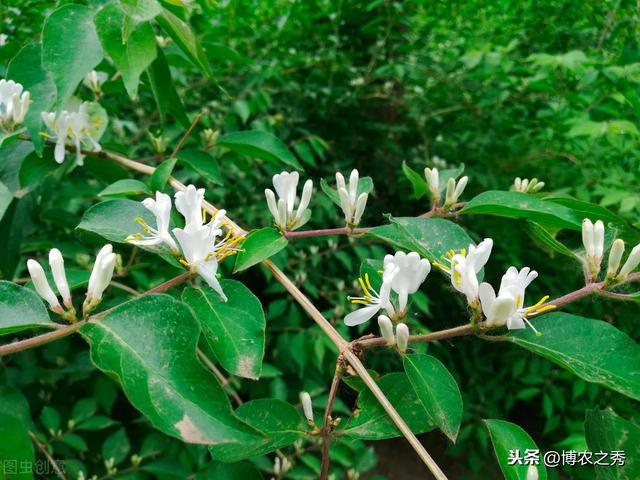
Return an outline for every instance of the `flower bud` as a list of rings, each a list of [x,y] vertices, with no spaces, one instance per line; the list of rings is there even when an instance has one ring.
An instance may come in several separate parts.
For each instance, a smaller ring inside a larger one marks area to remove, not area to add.
[[[309,393],[305,391],[300,393],[300,400],[302,404],[303,411],[308,423],[313,424],[314,420],[313,410],[311,398]]]
[[[27,262],[27,267],[36,291],[49,305],[52,310],[57,313],[62,313],[63,310],[55,294],[48,283],[45,273],[41,265],[36,261],[30,258]]]
[[[608,262],[607,275],[611,276],[615,276],[617,274],[625,248],[624,245],[624,241],[621,239],[616,239],[613,243],[609,255]]]
[[[102,294],[108,285],[110,283],[115,265],[116,257],[112,252],[112,246],[108,243],[98,253],[89,281],[87,292],[87,298],[91,301],[97,300],[98,301],[102,298]]]
[[[402,353],[406,352],[408,344],[409,336],[409,330],[407,325],[403,323],[399,323],[396,328],[396,338],[398,350]]]
[[[640,263],[640,243],[633,248],[628,257],[626,261],[620,270],[619,274],[621,278],[626,278],[628,274],[635,270]]]
[[[64,262],[61,252],[56,247],[49,252],[49,260],[54,282],[62,298],[64,303],[67,307],[71,307],[72,305],[70,290],[67,280],[65,271]]]
[[[439,201],[440,197],[439,178],[439,173],[437,168],[430,168],[426,167],[424,171],[425,177],[428,185],[431,192],[433,201],[435,202]]]
[[[393,326],[392,322],[388,316],[384,315],[380,315],[378,318],[378,323],[380,331],[381,336],[384,338],[387,343],[390,347],[396,343],[395,337],[393,331]]]

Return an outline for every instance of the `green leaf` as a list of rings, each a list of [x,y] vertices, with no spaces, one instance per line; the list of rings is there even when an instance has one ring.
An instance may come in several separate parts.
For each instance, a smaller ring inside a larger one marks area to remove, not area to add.
[[[112,59],[117,69],[122,73],[123,83],[130,97],[136,99],[139,81],[142,74],[156,58],[157,52],[154,33],[150,23],[145,22],[136,26],[125,41],[122,36],[125,14],[114,4],[105,6],[97,15],[94,20],[99,38],[105,51]]]
[[[176,91],[172,78],[170,70],[165,57],[161,50],[158,50],[156,59],[147,71],[152,92],[154,96],[162,122],[166,122],[168,113],[172,115],[182,126],[186,128],[190,127],[190,122],[185,112],[184,106]]]
[[[118,0],[123,10],[137,23],[150,20],[154,18],[163,11],[161,4],[156,0]]]
[[[81,452],[85,452],[89,449],[87,444],[84,439],[80,436],[76,434],[71,433],[67,433],[60,439],[62,442],[74,449]]]
[[[153,191],[162,191],[165,187],[172,173],[177,161],[175,158],[171,158],[162,162],[161,164],[157,166],[155,170],[151,176],[149,180],[149,188]]]
[[[239,406],[235,413],[241,419],[256,429],[261,431],[265,434],[264,438],[258,441],[239,444],[216,445],[209,448],[213,460],[231,463],[265,454],[290,445],[306,434],[303,420],[295,408],[286,402],[275,399],[266,398],[251,401]]]
[[[90,397],[88,398],[80,399],[74,406],[72,411],[71,418],[77,422],[81,422],[93,416],[97,409],[97,402],[95,398]]]
[[[425,178],[410,167],[403,161],[402,168],[403,172],[405,176],[409,181],[412,185],[415,199],[419,199],[429,192],[429,188]]]
[[[57,170],[61,166],[54,161],[53,148],[45,148],[40,156],[35,151],[27,155],[20,166],[19,175],[19,181],[22,188],[32,188],[38,185],[48,176]]]
[[[403,360],[404,368],[408,378],[414,390],[432,422],[437,425],[454,443],[458,434],[462,418],[463,404],[461,395],[457,384],[455,380],[443,364],[435,357],[417,353],[404,355]]]
[[[15,474],[4,476],[5,472],[10,473],[6,470],[3,471],[3,478],[14,480],[22,480],[33,479],[33,469],[30,468],[25,471],[19,467],[23,465],[35,466],[35,459],[33,443],[28,433],[28,428],[26,424],[18,418],[11,415],[10,413],[0,412],[0,437],[2,440],[0,443],[0,462],[5,468],[9,467],[9,462],[16,467]]]
[[[640,401],[640,347],[628,336],[608,323],[565,313],[552,313],[535,320],[535,325],[542,335],[538,337],[531,329],[512,331],[509,335],[511,341],[565,368],[585,380],[605,386]]]
[[[247,131],[233,132],[223,136],[219,137],[216,143],[217,146],[226,148],[240,154],[249,156],[276,163],[280,163],[288,165],[297,169],[302,169],[302,167],[296,158],[282,141],[274,135],[263,131],[255,130]]]
[[[98,368],[108,373],[119,382],[131,403],[138,409],[161,431],[189,443],[213,445],[220,444],[241,444],[262,440],[260,434],[233,415],[227,395],[215,378],[196,359],[196,348],[200,329],[187,306],[167,295],[149,295],[128,302],[114,309],[98,322],[86,324],[80,331],[91,345],[91,359]]]
[[[189,149],[180,151],[177,155],[178,162],[193,170],[206,180],[219,185],[223,185],[223,180],[217,160],[212,157],[209,153],[198,149]]]
[[[226,463],[212,462],[208,467],[196,474],[195,479],[198,480],[236,480],[240,479],[245,480],[262,480],[262,476],[257,468],[249,462],[244,462],[229,464]]]
[[[0,281],[0,335],[2,335],[40,326],[51,327],[57,326],[49,317],[47,310],[39,296],[32,290],[7,281]]]
[[[532,195],[520,192],[510,191],[486,191],[470,200],[460,212],[460,214],[478,214],[491,215],[510,218],[524,218],[535,222],[547,227],[560,228],[566,228],[574,230],[581,230],[581,221],[570,208],[550,202],[546,202]]]
[[[143,228],[136,220],[136,218],[141,218],[149,225],[154,227],[156,221],[154,215],[139,202],[126,199],[115,199],[104,201],[89,208],[84,214],[80,223],[75,229],[81,233],[85,233],[95,234],[110,242],[122,243],[126,243],[126,238],[137,233],[145,234]]]
[[[242,244],[242,249],[237,256],[234,271],[241,271],[253,266],[274,255],[286,247],[289,241],[277,231],[271,228],[264,228],[250,232]]]
[[[465,248],[474,243],[464,230],[456,224],[447,220],[436,218],[397,217],[391,219],[391,224],[373,228],[366,234],[384,241],[396,248],[408,251],[415,251],[431,261],[442,262],[443,256],[451,249],[458,250]]]
[[[163,10],[161,14],[155,18],[156,20],[167,34],[173,39],[176,44],[186,55],[205,75],[210,76],[211,72],[209,68],[208,61],[198,41],[192,31],[189,25],[167,10]]]
[[[105,197],[113,196],[114,197],[146,194],[150,194],[150,191],[146,184],[140,181],[133,179],[123,179],[115,182],[108,186],[99,193],[98,196]]]
[[[538,449],[535,443],[527,433],[517,425],[506,421],[494,419],[483,420],[489,432],[489,433],[499,465],[503,473],[506,480],[528,480],[527,475],[528,465],[518,465],[520,464],[509,465],[509,452],[512,450],[519,450],[522,458],[526,449]],[[537,467],[539,480],[546,480],[547,476],[546,470],[542,462]]]
[[[612,480],[635,479],[640,478],[640,427],[635,424],[624,419],[608,408],[607,410],[590,410],[586,411],[585,428],[586,439],[589,449],[593,452],[601,451],[605,452],[622,451],[626,454],[624,465],[606,466],[595,466],[596,479],[601,480]],[[605,462],[611,463],[611,456]]]
[[[0,182],[0,220],[3,216],[10,205],[13,199],[13,194],[4,184]]]
[[[71,96],[78,85],[90,71],[99,64],[103,57],[102,49],[93,22],[94,10],[85,6],[74,4],[68,4],[54,11],[45,21],[42,37],[42,55],[44,67],[51,74],[57,89],[57,107],[63,107]]]
[[[360,393],[357,401],[358,409],[339,432],[357,438],[365,440],[376,440],[396,437],[401,435],[398,429],[370,390],[365,390]],[[391,373],[380,378],[378,384],[396,410],[415,434],[426,432],[435,428],[434,424],[425,412],[424,408],[415,393],[406,375],[402,373]]]
[[[527,221],[526,225],[526,229],[529,234],[543,246],[549,250],[556,252],[569,257],[577,261],[581,261],[579,257],[574,252],[557,240],[554,235],[542,226],[534,222]]]
[[[22,84],[25,90],[30,92],[31,103],[25,118],[24,124],[38,153],[41,153],[44,145],[43,139],[39,134],[42,130],[41,112],[50,110],[55,103],[56,95],[56,86],[50,74],[44,68],[42,62],[42,45],[38,43],[29,43],[22,48],[9,64],[6,77]]]
[[[321,179],[320,183],[323,191],[331,200],[335,204],[339,206],[341,205],[339,195],[336,189],[330,187],[328,183],[325,179]],[[371,177],[363,177],[359,179],[358,184],[357,195],[360,195],[362,193],[370,193],[373,189],[373,181]]]
[[[127,456],[130,450],[130,443],[125,431],[124,428],[120,428],[106,439],[102,446],[102,455],[105,461],[113,460],[114,465],[120,464]]]
[[[260,376],[264,354],[266,321],[259,299],[245,286],[236,280],[221,280],[221,285],[228,299],[225,303],[213,289],[208,287],[184,289],[182,298],[194,311],[203,331],[205,338],[223,367],[230,373],[247,378],[256,379]]]

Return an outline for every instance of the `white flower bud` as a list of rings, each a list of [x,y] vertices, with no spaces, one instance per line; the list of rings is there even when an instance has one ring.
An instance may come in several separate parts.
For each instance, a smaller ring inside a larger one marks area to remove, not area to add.
[[[437,168],[430,168],[426,167],[424,171],[425,177],[430,190],[434,201],[438,201],[440,197],[439,178],[439,173]]]
[[[594,250],[593,248],[594,240],[594,229],[593,224],[590,220],[585,218],[582,223],[582,239],[585,250],[587,256],[591,256]]]
[[[608,262],[607,275],[614,276],[617,274],[625,248],[623,239],[616,239],[613,243],[609,255]]]
[[[603,222],[599,219],[594,225],[594,257],[601,260],[603,256],[604,250],[604,235],[605,231]]]
[[[640,263],[640,243],[633,248],[628,257],[626,261],[620,270],[619,274],[622,278],[626,278],[626,276],[634,270]]]
[[[594,225],[589,219],[584,219],[582,225],[582,238],[586,253],[586,258],[588,269],[593,279],[595,279],[600,271],[600,268],[604,251],[604,223],[600,220],[596,221]]]
[[[61,252],[56,247],[49,252],[49,260],[54,282],[62,298],[64,303],[67,307],[71,307],[72,305],[70,290],[67,280],[65,271],[64,262]]]
[[[393,331],[393,326],[392,322],[388,316],[384,315],[380,315],[378,318],[378,323],[381,335],[386,341],[389,346],[395,345],[396,341]]]
[[[314,423],[314,417],[313,412],[312,401],[309,393],[305,391],[300,393],[300,399],[305,417],[310,424]]]
[[[361,193],[356,202],[355,211],[353,217],[353,223],[355,226],[359,224],[365,209],[368,198],[368,193]]]
[[[113,274],[113,270],[115,266],[116,256],[112,252],[112,245],[107,244],[98,253],[89,281],[87,292],[87,298],[91,301],[98,301],[102,298],[102,294],[110,282]]]
[[[36,291],[49,305],[51,309],[57,313],[61,313],[63,310],[55,294],[48,283],[45,273],[41,265],[36,261],[30,258],[27,262],[27,267]]]
[[[409,334],[409,330],[407,325],[403,323],[399,323],[396,328],[396,338],[398,350],[402,353],[406,352],[408,346]]]

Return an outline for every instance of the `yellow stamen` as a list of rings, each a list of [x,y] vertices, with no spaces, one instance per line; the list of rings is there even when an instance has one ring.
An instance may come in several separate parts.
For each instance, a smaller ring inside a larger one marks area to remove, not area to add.
[[[545,303],[548,300],[549,296],[547,295],[542,298],[534,305],[530,307],[527,308],[524,313],[524,316],[529,316],[527,315],[539,313],[539,307]],[[543,310],[547,312],[548,309]]]
[[[369,305],[370,304],[363,300],[358,300],[354,299],[349,301],[354,304]]]
[[[151,229],[150,228],[145,221],[145,220],[140,217],[136,217],[135,220],[136,222],[140,224],[145,231],[147,233],[151,233]]]
[[[365,296],[366,297],[370,296],[369,295],[369,291],[368,291],[362,278],[363,277],[359,277],[358,280],[358,281]]]
[[[202,212],[202,216],[203,224],[206,223],[206,211],[203,207]]]
[[[187,268],[190,268],[190,264],[184,259],[179,259],[179,262],[184,266]]]
[[[519,294],[517,297],[516,308],[519,309],[522,303],[522,298]]]
[[[365,273],[365,278],[366,284],[369,290],[372,291],[374,290],[370,282],[368,273]]]
[[[446,272],[449,272],[449,267],[446,266],[438,262],[432,262],[432,265]]]
[[[543,307],[542,307],[535,311],[534,314],[536,315],[552,310],[556,309],[558,307],[555,305],[548,305]]]

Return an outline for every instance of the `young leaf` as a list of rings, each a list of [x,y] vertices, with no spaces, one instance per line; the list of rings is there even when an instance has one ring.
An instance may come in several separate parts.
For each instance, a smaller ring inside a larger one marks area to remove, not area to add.
[[[535,320],[535,326],[543,334],[539,337],[530,329],[512,331],[509,335],[511,341],[524,348],[544,357],[568,370],[587,381],[597,383],[640,401],[640,346],[623,332],[606,322],[564,313],[552,313]]]
[[[620,451],[624,452],[625,459],[623,465],[607,466],[596,466],[595,471],[597,480],[612,480],[635,479],[640,478],[640,426],[624,419],[608,408],[607,410],[590,410],[586,411],[585,428],[586,440],[590,450],[594,452],[603,451],[607,452]],[[611,457],[606,462],[612,462]]]
[[[156,58],[157,52],[154,33],[150,23],[146,22],[137,25],[130,34],[127,40],[123,41],[122,34],[125,17],[124,13],[114,4],[104,7],[96,16],[94,20],[99,38],[104,49],[112,59],[116,67],[122,74],[123,82],[128,94],[132,99],[136,99],[140,76]]]
[[[420,174],[407,165],[405,161],[402,164],[402,169],[405,176],[409,181],[412,185],[415,199],[419,199],[429,192],[429,187],[424,176]]]
[[[302,169],[302,167],[296,158],[282,141],[274,135],[262,131],[254,130],[248,131],[232,132],[217,139],[216,145],[220,147],[226,148],[240,154],[258,158],[268,161],[288,165],[296,169]]]
[[[458,386],[455,380],[443,364],[435,357],[422,354],[408,354],[403,356],[404,369],[413,388],[428,415],[434,423],[455,443],[462,418],[463,402]]]
[[[131,301],[114,309],[98,322],[92,322],[82,327],[81,332],[91,346],[91,358],[96,366],[117,379],[131,403],[137,408],[161,431],[189,443],[213,445],[230,443],[235,444],[259,441],[262,437],[259,432],[245,424],[233,415],[227,395],[213,375],[206,370],[196,358],[196,350],[200,329],[188,308],[180,302],[167,295],[149,295]]]
[[[41,112],[50,110],[55,103],[56,95],[56,86],[50,74],[44,68],[42,62],[42,45],[38,43],[31,43],[24,46],[11,61],[8,67],[7,78],[11,79],[22,84],[25,90],[30,92],[31,103],[25,117],[24,124],[38,153],[42,153],[44,143],[43,139],[39,134],[42,130]]]
[[[108,437],[102,445],[102,455],[105,461],[112,460],[114,465],[117,465],[123,461],[127,456],[130,450],[130,443],[124,428],[120,428]]]
[[[187,56],[205,75],[210,76],[211,72],[209,68],[208,61],[198,41],[192,31],[189,25],[167,10],[164,10],[156,19],[166,33],[173,39],[176,44]]]
[[[238,407],[235,414],[249,425],[265,434],[264,438],[254,442],[246,442],[242,444],[229,444],[209,447],[212,458],[226,463],[235,462],[265,454],[290,445],[306,434],[302,418],[295,408],[286,402],[275,399],[265,398],[248,402]]]
[[[503,420],[490,419],[484,421],[489,433],[499,465],[503,473],[506,480],[528,480],[527,475],[528,465],[509,464],[509,452],[518,450],[523,458],[525,450],[530,449],[539,449],[529,435],[521,428],[517,425]],[[544,465],[541,461],[536,467],[538,472],[538,480],[546,480],[547,476],[546,470]]]
[[[219,185],[223,185],[223,181],[218,163],[209,153],[198,149],[187,149],[181,151],[177,154],[178,162],[193,170],[206,180]]]
[[[80,224],[75,228],[80,232],[87,232],[98,235],[109,242],[126,243],[126,238],[131,235],[138,233],[144,234],[144,228],[135,220],[141,217],[149,226],[155,226],[155,216],[139,202],[126,199],[114,199],[104,201],[89,208],[84,214]]]
[[[422,256],[432,261],[442,262],[444,255],[451,249],[457,250],[467,247],[474,242],[462,228],[456,224],[447,220],[436,218],[426,218],[398,217],[391,220],[391,224],[373,228],[366,234],[384,241],[396,248],[408,251],[416,251]]]
[[[103,197],[111,197],[137,195],[146,194],[150,194],[150,191],[146,184],[138,180],[132,179],[124,179],[116,181],[104,189],[97,195]]]
[[[181,100],[177,93],[173,83],[171,73],[165,57],[161,50],[158,50],[156,59],[147,70],[148,75],[152,92],[154,96],[162,122],[165,122],[168,114],[172,114],[183,127],[188,128],[190,123]]]
[[[363,390],[357,400],[358,410],[344,425],[339,431],[352,437],[364,440],[376,440],[401,436],[400,432],[377,400],[369,390]],[[425,412],[421,402],[416,395],[406,375],[402,373],[391,373],[380,378],[378,384],[389,400],[413,432],[417,434],[429,431],[436,427],[429,416]]]
[[[529,234],[543,246],[547,248],[548,250],[556,252],[571,258],[577,261],[581,261],[581,259],[571,250],[555,238],[550,231],[538,224],[531,221],[526,221],[526,229]]]
[[[260,376],[264,354],[266,321],[260,302],[246,286],[236,280],[222,280],[221,285],[228,299],[225,303],[215,291],[208,287],[185,289],[182,298],[194,311],[203,331],[205,338],[223,367],[230,373],[247,378],[256,379]]]
[[[151,176],[149,180],[149,187],[151,191],[162,191],[164,188],[172,173],[178,159],[172,158],[164,161],[159,165],[157,167]]]
[[[237,255],[234,271],[242,271],[276,254],[287,246],[288,240],[273,228],[264,228],[250,232],[241,245],[242,250]]]
[[[51,73],[57,89],[57,106],[62,109],[78,85],[89,72],[100,63],[103,57],[102,49],[93,22],[94,10],[85,6],[76,4],[68,4],[54,11],[45,21],[42,37],[42,55],[44,68]]]
[[[512,218],[524,218],[535,222],[547,227],[564,228],[575,230],[580,230],[582,220],[571,209],[555,203],[544,201],[532,195],[520,192],[510,191],[486,191],[471,199],[460,212],[460,214],[478,214],[491,215]]]
[[[50,318],[44,304],[35,291],[7,281],[0,281],[0,335],[2,335],[40,326],[49,327],[55,327],[56,324]]]

